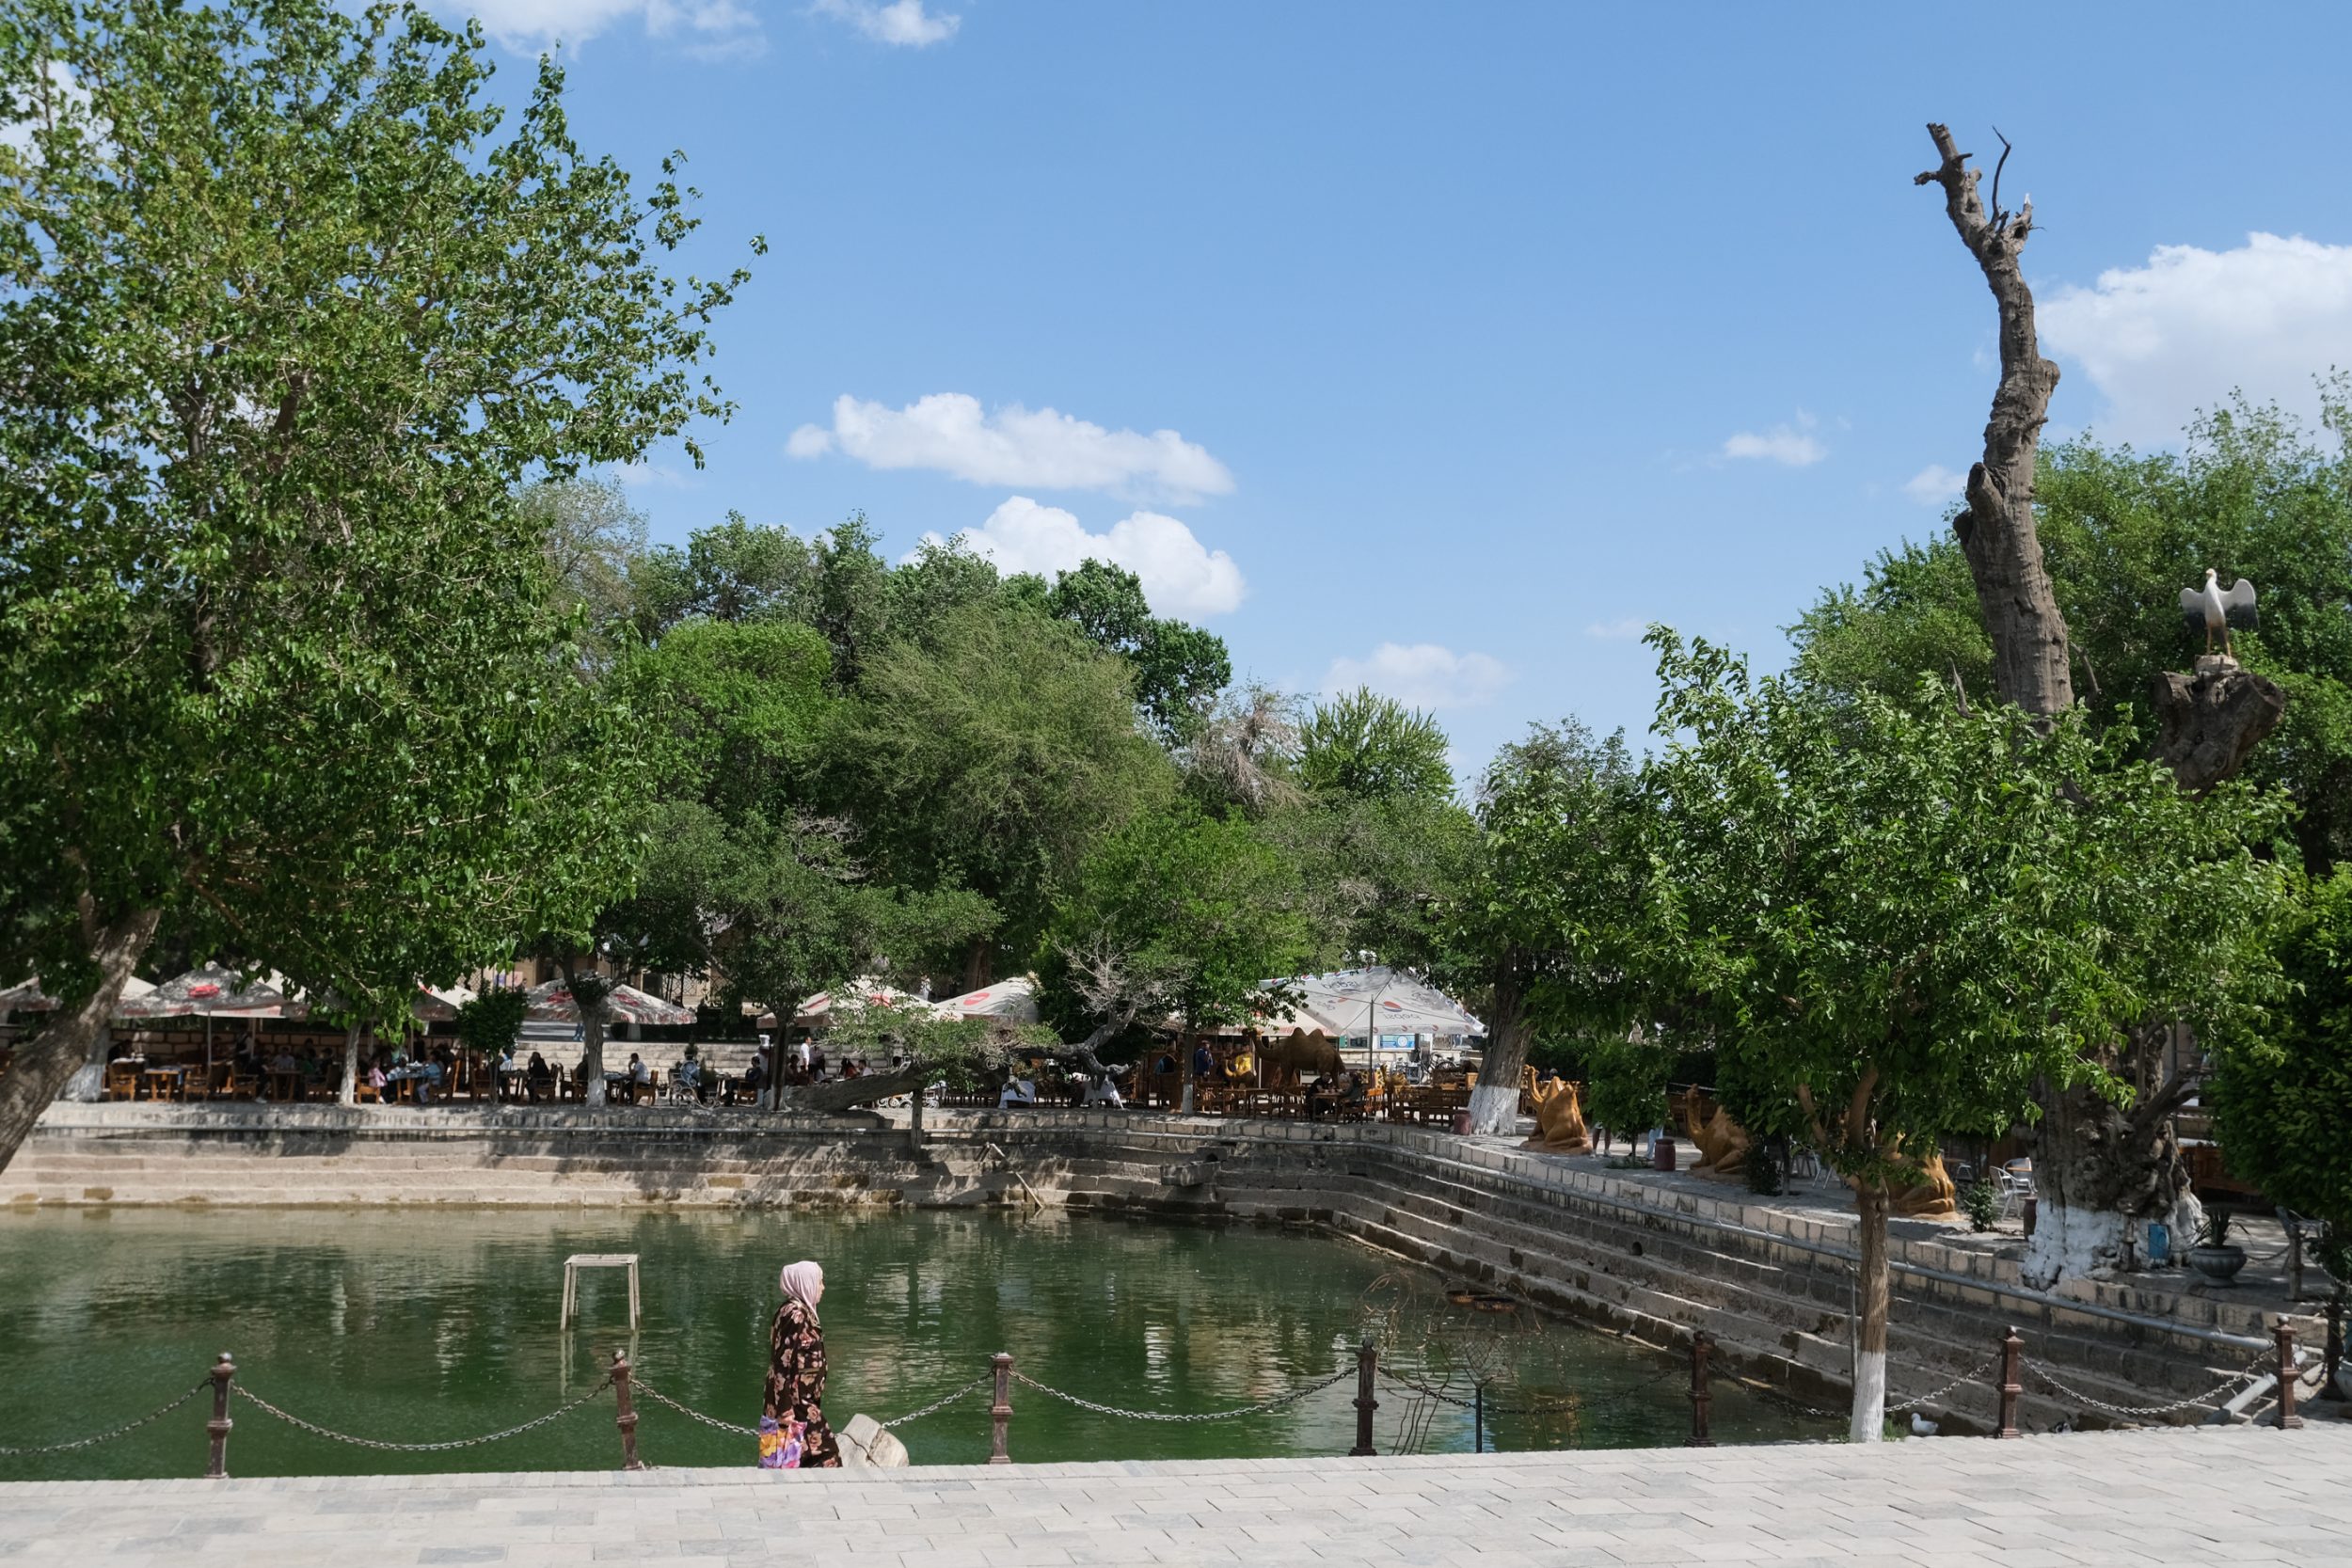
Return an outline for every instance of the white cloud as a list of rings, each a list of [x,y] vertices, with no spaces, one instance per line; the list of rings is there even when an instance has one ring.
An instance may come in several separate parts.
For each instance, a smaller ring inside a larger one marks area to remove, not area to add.
[[[1902,490],[1912,499],[1922,506],[1940,507],[1961,498],[1965,476],[1940,465],[1930,464],[1903,483]]]
[[[923,0],[815,0],[809,8],[811,13],[845,23],[874,41],[896,46],[924,47],[949,40],[961,26],[961,15],[928,13]]]
[[[1793,424],[1779,424],[1761,434],[1742,431],[1727,437],[1721,450],[1721,457],[1728,459],[1759,459],[1799,467],[1818,463],[1828,455],[1827,450],[1810,432],[1817,422],[1812,416],[1800,410]]]
[[[1606,640],[1628,640],[1640,638],[1646,629],[1648,622],[1640,617],[1629,617],[1613,622],[1589,624],[1583,629],[1583,634],[1591,638]]]
[[[845,394],[834,402],[832,428],[805,424],[792,433],[786,449],[792,457],[808,459],[836,451],[878,469],[934,469],[975,483],[1156,495],[1182,501],[1233,489],[1232,473],[1200,445],[1184,440],[1177,431],[1112,431],[1046,407],[1032,411],[1016,404],[987,413],[977,399],[965,394],[935,392],[899,410]]]
[[[1015,495],[997,507],[981,526],[960,536],[973,550],[990,557],[1003,572],[1032,572],[1050,578],[1092,559],[1117,564],[1136,574],[1154,612],[1193,620],[1237,610],[1248,591],[1242,573],[1226,551],[1206,549],[1181,519],[1147,511],[1136,511],[1100,534],[1089,533],[1073,513]]]
[[[1385,641],[1365,658],[1340,657],[1333,661],[1323,684],[1327,693],[1340,693],[1364,686],[1414,707],[1431,710],[1481,705],[1493,700],[1513,675],[1500,660],[1480,652],[1459,654],[1435,643],[1400,644]]]
[[[628,19],[640,19],[646,36],[678,40],[692,54],[707,55],[756,54],[765,48],[756,15],[740,0],[473,0],[465,5],[447,0],[443,8],[469,11],[479,18],[488,34],[508,49],[529,54],[561,45],[577,47]]]
[[[2236,388],[2257,403],[2275,402],[2308,416],[2318,411],[2312,376],[2337,366],[2352,368],[2352,247],[2256,232],[2239,248],[2217,252],[2191,245],[2159,245],[2143,266],[2107,270],[2091,288],[2069,287],[2045,299],[2038,312],[2044,341],[2056,355],[2075,360],[2106,403],[2095,428],[2105,437],[2144,445],[2173,442],[2201,407],[2217,406]]]

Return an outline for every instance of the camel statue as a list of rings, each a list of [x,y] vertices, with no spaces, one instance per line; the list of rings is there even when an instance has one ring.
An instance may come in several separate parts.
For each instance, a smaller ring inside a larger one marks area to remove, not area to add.
[[[1523,1147],[1549,1152],[1577,1154],[1589,1152],[1593,1145],[1581,1113],[1576,1084],[1563,1080],[1536,1084],[1529,1092],[1534,1100],[1538,1131]]]
[[[1904,1217],[1930,1218],[1947,1218],[1956,1214],[1956,1185],[1946,1170],[1943,1156],[1939,1152],[1923,1163],[1921,1176],[1916,1182],[1889,1189],[1892,1212]]]
[[[1752,1143],[1751,1135],[1718,1104],[1713,1104],[1694,1085],[1687,1089],[1683,1101],[1683,1124],[1699,1156],[1693,1172],[1703,1176],[1728,1177],[1741,1173]]]

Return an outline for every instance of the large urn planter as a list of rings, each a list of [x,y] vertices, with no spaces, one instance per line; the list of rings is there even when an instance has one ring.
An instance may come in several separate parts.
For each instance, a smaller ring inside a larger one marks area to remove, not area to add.
[[[2218,1245],[2199,1244],[2188,1249],[2187,1259],[2193,1270],[2214,1284],[2226,1286],[2232,1284],[2235,1275],[2245,1267],[2247,1256],[2243,1248],[2233,1243]]]

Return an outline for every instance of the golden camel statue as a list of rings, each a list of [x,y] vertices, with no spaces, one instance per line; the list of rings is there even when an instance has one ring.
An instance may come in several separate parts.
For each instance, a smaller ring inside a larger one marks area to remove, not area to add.
[[[1587,1153],[1593,1145],[1581,1113],[1577,1086],[1571,1081],[1554,1080],[1536,1084],[1528,1091],[1534,1101],[1538,1131],[1523,1147],[1559,1153]]]
[[[1704,1176],[1728,1177],[1742,1172],[1753,1137],[1721,1105],[1713,1103],[1694,1085],[1687,1089],[1683,1101],[1683,1124],[1699,1156],[1694,1172]]]
[[[1916,1182],[1899,1187],[1890,1187],[1889,1197],[1893,1212],[1905,1217],[1945,1218],[1956,1215],[1956,1185],[1946,1170],[1943,1156],[1939,1152],[1922,1163],[1921,1175]]]

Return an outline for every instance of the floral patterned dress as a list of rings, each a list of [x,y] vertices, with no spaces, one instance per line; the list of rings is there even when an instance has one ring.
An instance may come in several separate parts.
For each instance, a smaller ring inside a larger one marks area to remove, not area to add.
[[[826,1366],[821,1330],[813,1314],[803,1304],[788,1299],[778,1308],[771,1331],[771,1365],[764,1391],[764,1414],[787,1426],[800,1422],[803,1449],[799,1467],[838,1467],[841,1463],[836,1441],[822,1411]]]

